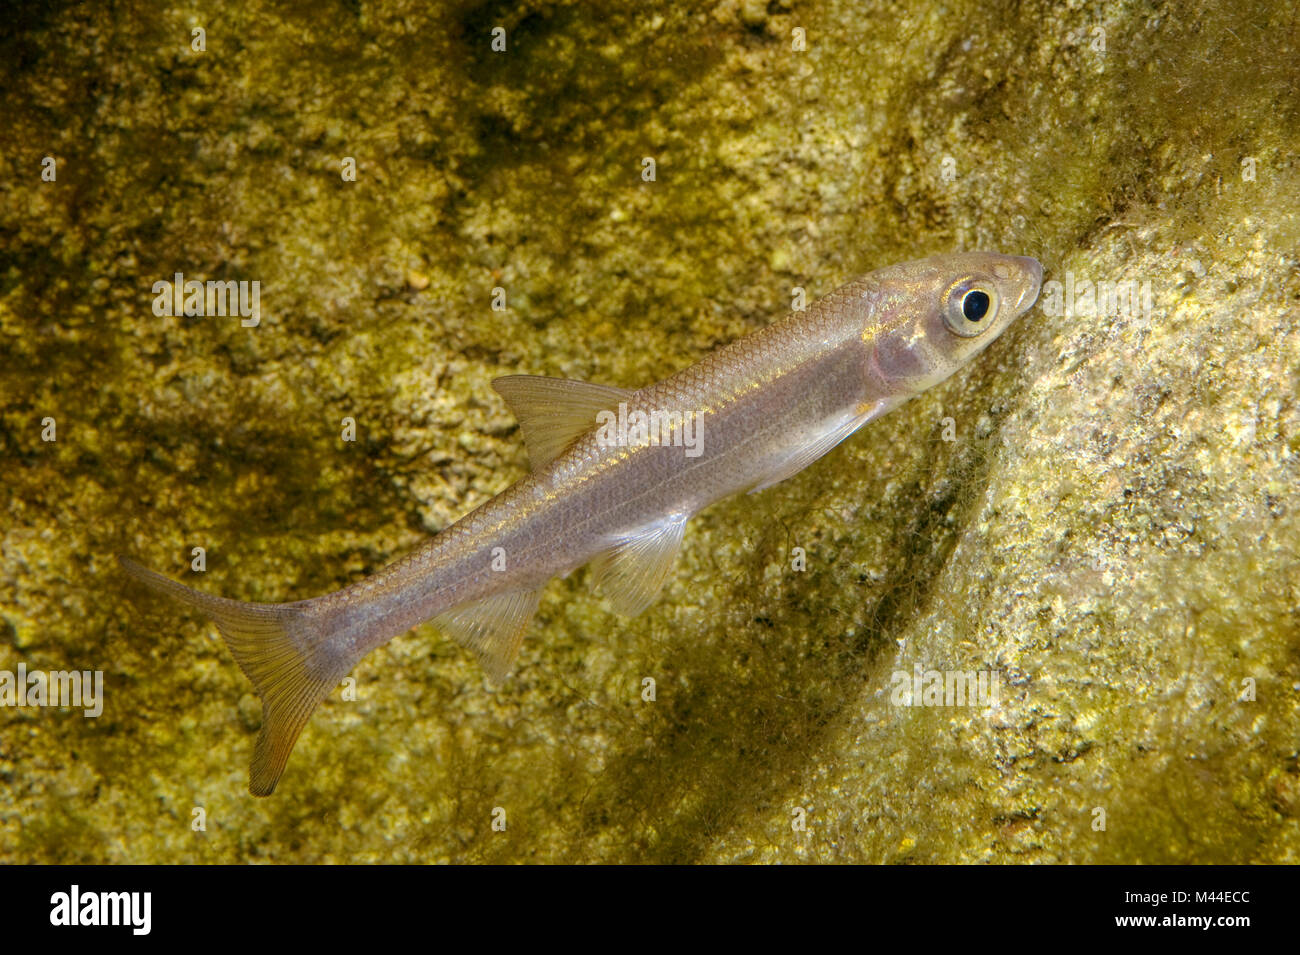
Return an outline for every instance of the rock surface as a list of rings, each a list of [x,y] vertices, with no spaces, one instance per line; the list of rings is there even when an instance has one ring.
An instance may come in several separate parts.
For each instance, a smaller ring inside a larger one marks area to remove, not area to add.
[[[0,437],[0,668],[103,670],[104,715],[19,707],[0,711],[0,862],[481,861],[1300,862],[1300,361],[1298,20],[1286,3],[870,5],[839,3],[426,3],[246,4],[207,24],[174,7],[111,13],[84,6],[18,2],[0,39]],[[796,285],[817,296],[880,264],[964,247],[1037,255],[1055,288],[970,370],[870,427],[800,476],[762,495],[724,503],[692,522],[678,571],[660,604],[633,622],[607,614],[580,574],[549,587],[514,679],[492,690],[467,655],[425,626],[359,665],[354,700],[332,699],[314,717],[274,798],[255,801],[244,788],[260,708],[209,624],[129,587],[112,559],[120,552],[179,577],[204,547],[204,589],[247,600],[289,600],[328,591],[375,570],[524,474],[522,442],[490,379],[521,371],[640,386],[784,314]],[[152,285],[175,275],[261,282],[261,320],[156,317]],[[918,671],[993,673],[992,706],[902,705],[898,686]],[[1135,282],[1137,307],[1097,310],[1088,287]]]

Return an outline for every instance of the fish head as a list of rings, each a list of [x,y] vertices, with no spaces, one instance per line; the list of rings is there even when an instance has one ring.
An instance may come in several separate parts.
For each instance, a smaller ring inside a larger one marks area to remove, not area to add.
[[[943,380],[980,353],[1036,301],[1042,281],[1042,265],[1034,258],[987,252],[969,252],[936,256],[879,270],[871,276],[877,283],[877,310],[863,336],[872,344],[877,372],[894,392],[901,395],[915,394]]]

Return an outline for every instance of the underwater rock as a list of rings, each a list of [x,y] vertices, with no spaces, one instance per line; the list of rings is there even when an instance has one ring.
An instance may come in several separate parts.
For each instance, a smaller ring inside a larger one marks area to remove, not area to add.
[[[854,861],[1295,862],[1299,856],[1300,514],[1296,20],[1284,3],[1111,5],[1095,12],[980,3],[955,15],[830,3],[752,4],[671,5],[399,3],[362,4],[321,32],[311,10],[240,8],[205,26],[176,9],[118,15],[78,6],[18,5],[1,59],[0,456],[8,493],[0,545],[0,669],[104,670],[104,715],[18,710],[0,719],[0,861]],[[639,387],[784,314],[798,285],[810,300],[884,263],[966,247],[1037,256],[1060,287],[959,377],[882,419],[789,483],[701,514],[662,602],[634,621],[608,614],[580,574],[548,588],[514,679],[493,691],[468,655],[425,626],[371,656],[307,728],[276,798],[255,802],[243,788],[256,717],[239,704],[250,689],[206,623],[129,589],[112,558],[121,552],[180,577],[203,547],[205,590],[243,599],[276,601],[318,594],[371,572],[524,474],[523,444],[490,379],[531,372]],[[179,272],[199,280],[260,281],[260,318],[155,316],[151,286]],[[988,705],[925,705],[928,674],[987,673]],[[1097,282],[1117,297],[1098,314]]]

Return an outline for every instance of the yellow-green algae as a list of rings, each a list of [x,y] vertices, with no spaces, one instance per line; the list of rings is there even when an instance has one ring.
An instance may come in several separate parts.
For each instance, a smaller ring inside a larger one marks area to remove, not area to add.
[[[1297,15],[1288,3],[750,3],[396,3],[193,5],[15,4],[0,41],[0,468],[6,493],[0,556],[0,668],[103,668],[108,700],[98,721],[55,710],[0,711],[0,861],[1300,861],[1300,492]],[[427,627],[394,642],[357,668],[358,701],[330,700],[312,721],[274,798],[255,801],[243,788],[258,706],[208,624],[129,588],[112,563],[117,552],[180,575],[195,544],[209,549],[205,589],[250,600],[294,599],[335,588],[384,564],[520,476],[527,463],[491,377],[526,371],[638,386],[780,315],[795,284],[816,296],[874,266],[957,247],[1037,254],[1054,277],[1151,281],[1155,309],[1130,318],[1031,314],[959,378],[882,420],[792,482],[701,515],[662,603],[634,622],[607,614],[579,574],[549,588],[514,679],[493,691],[466,655]],[[264,323],[153,317],[150,285],[175,273],[262,281]],[[922,666],[1003,671],[996,711],[891,707],[890,673]],[[57,183],[39,181],[41,157],[58,159]],[[359,422],[355,445],[337,439],[345,415]],[[489,52],[495,25],[507,28],[509,52]],[[341,182],[342,157],[358,158],[359,181]],[[39,440],[44,416],[58,420],[58,443]],[[508,290],[509,312],[487,307],[496,285]],[[193,27],[207,29],[207,53],[189,51]],[[808,550],[808,571],[789,571],[794,546]],[[657,679],[657,702],[640,701],[642,677]],[[657,182],[640,180],[642,157],[657,159]],[[508,810],[505,833],[489,830],[496,806]]]

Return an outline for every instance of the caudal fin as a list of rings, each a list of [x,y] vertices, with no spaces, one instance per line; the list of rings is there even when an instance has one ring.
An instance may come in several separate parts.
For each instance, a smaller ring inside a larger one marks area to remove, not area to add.
[[[128,575],[158,591],[199,610],[213,620],[241,669],[250,679],[263,704],[263,721],[250,767],[249,790],[254,796],[268,796],[274,791],[296,741],[315,707],[347,674],[355,661],[338,659],[330,644],[328,629],[307,610],[312,601],[278,604],[245,603],[200,592],[152,571],[127,558],[117,558]]]

